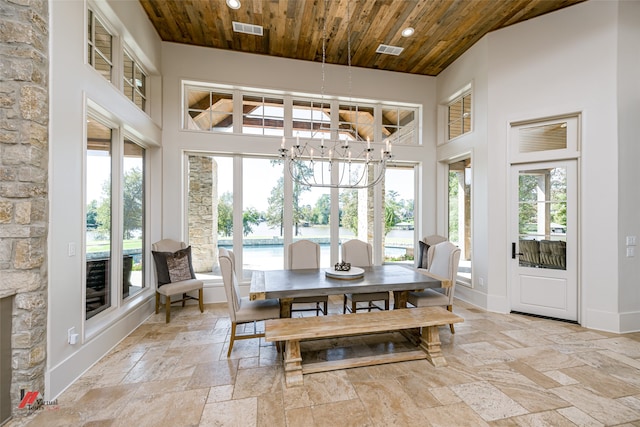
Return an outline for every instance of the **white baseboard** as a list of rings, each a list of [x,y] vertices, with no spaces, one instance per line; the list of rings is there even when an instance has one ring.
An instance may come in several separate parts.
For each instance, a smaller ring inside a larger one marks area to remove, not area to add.
[[[57,365],[47,369],[45,376],[46,387],[44,400],[54,400],[68,387],[141,324],[155,311],[153,296],[132,310],[86,342],[72,355]]]

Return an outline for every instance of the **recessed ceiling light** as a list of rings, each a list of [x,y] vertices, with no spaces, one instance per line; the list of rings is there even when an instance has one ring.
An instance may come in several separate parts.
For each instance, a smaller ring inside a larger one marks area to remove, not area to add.
[[[230,8],[235,9],[239,9],[241,5],[240,1],[238,0],[226,0],[226,3]]]
[[[403,37],[409,37],[413,35],[415,31],[413,27],[408,27],[404,29],[401,34],[402,34]]]

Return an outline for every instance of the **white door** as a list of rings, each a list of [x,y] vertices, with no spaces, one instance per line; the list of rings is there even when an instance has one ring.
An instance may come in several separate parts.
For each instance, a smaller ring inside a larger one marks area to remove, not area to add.
[[[511,166],[511,279],[510,288],[511,310],[526,313],[574,321],[578,321],[577,246],[577,160],[569,160],[527,164]]]

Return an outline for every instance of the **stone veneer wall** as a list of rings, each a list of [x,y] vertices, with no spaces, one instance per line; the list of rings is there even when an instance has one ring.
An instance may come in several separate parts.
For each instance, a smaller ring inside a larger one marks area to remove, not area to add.
[[[193,268],[195,272],[210,272],[217,263],[217,227],[218,221],[217,164],[213,158],[205,156],[189,156],[189,207],[188,212],[189,242],[192,247]]]
[[[47,308],[47,262],[48,184],[48,126],[49,114],[48,71],[49,63],[48,2],[44,0],[0,0],[0,256],[0,291],[15,290],[12,318],[12,365],[11,402],[15,418],[22,414],[17,408],[20,398],[20,390],[44,392],[45,380]]]

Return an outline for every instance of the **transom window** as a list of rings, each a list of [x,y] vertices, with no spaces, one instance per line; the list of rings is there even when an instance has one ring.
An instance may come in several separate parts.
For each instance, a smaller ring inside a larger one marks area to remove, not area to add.
[[[183,129],[217,132],[234,132],[244,134],[309,138],[334,138],[374,142],[388,140],[395,144],[416,145],[418,141],[417,128],[418,107],[404,107],[386,104],[345,102],[339,99],[324,99],[320,96],[304,98],[282,94],[270,95],[255,93],[245,93],[240,90],[219,89],[202,84],[184,83],[184,106]],[[237,120],[242,119],[242,126],[233,128],[234,114]],[[242,110],[234,113],[234,105],[242,105]],[[241,97],[242,103],[234,104],[234,97]],[[290,122],[291,134],[284,134]]]
[[[383,138],[389,138],[392,143],[397,144],[410,144],[416,133],[416,109],[396,107],[382,107],[382,126]]]
[[[293,121],[293,130],[294,134],[302,138],[322,138],[323,135],[326,138],[330,138],[331,119],[330,116],[330,103],[313,100],[294,99],[292,115]]]
[[[87,32],[88,48],[88,62],[106,79],[111,82],[112,80],[113,56],[113,37],[93,11],[89,9],[89,15]]]
[[[452,102],[448,105],[448,140],[456,138],[471,131],[471,92],[467,92]]]
[[[375,140],[374,127],[374,108],[369,106],[340,104],[339,109],[339,138],[360,141]]]
[[[128,99],[132,100],[141,110],[145,111],[146,105],[146,84],[147,76],[137,62],[124,50],[123,60],[124,64],[123,71],[123,90]]]
[[[242,133],[247,134],[256,134],[284,136],[284,102],[282,98],[269,97],[257,95],[243,95],[243,120]]]
[[[210,89],[194,87],[186,87],[184,92],[186,107],[186,116],[183,125],[183,129],[223,132],[233,132],[233,96],[231,92],[227,92]]]

